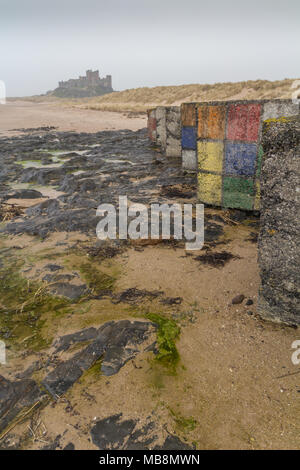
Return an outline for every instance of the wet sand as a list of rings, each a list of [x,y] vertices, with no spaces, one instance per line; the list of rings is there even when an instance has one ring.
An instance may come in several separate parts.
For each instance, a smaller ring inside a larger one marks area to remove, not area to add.
[[[59,131],[96,132],[106,130],[113,130],[124,129],[137,130],[146,127],[146,115],[135,116],[128,118],[126,114],[122,113],[81,109],[74,107],[64,105],[59,102],[52,103],[44,102],[37,103],[28,101],[24,101],[20,100],[9,101],[8,99],[6,105],[0,105],[0,136],[9,135],[16,135],[19,133],[14,129],[29,128],[34,128],[48,126],[54,126]]]

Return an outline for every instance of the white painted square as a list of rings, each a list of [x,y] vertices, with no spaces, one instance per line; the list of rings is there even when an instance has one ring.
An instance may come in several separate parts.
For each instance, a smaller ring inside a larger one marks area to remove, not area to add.
[[[197,171],[197,154],[196,150],[189,150],[183,149],[182,152],[182,165],[183,169],[191,171]]]

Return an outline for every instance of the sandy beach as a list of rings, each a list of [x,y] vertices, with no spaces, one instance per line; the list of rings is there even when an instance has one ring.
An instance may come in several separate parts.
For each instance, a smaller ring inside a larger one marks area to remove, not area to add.
[[[104,130],[113,130],[124,129],[137,130],[146,126],[146,115],[135,116],[128,118],[128,113],[122,113],[81,109],[77,107],[67,107],[59,102],[34,102],[18,100],[7,100],[6,105],[0,105],[0,135],[17,135],[16,129],[41,127],[48,126],[54,126],[60,131],[91,132],[96,132]]]

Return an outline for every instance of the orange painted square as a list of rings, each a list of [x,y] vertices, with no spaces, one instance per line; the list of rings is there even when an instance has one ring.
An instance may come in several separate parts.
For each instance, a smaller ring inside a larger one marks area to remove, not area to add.
[[[203,138],[215,140],[223,140],[225,136],[226,107],[222,105],[209,105],[205,106],[200,106],[198,109],[198,137]]]
[[[207,122],[208,106],[204,105],[206,106],[199,106],[198,111],[198,137],[201,138],[207,138]]]
[[[208,121],[207,138],[212,139],[219,139],[223,140],[225,136],[225,126],[226,110],[225,106],[221,106],[209,106],[208,115]]]

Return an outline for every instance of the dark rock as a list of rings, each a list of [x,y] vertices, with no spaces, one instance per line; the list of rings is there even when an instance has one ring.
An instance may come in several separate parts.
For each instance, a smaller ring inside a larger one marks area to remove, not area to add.
[[[54,345],[56,348],[56,352],[65,351],[72,345],[79,342],[84,342],[86,341],[95,339],[98,333],[97,329],[93,327],[87,329],[79,331],[75,333],[63,336],[58,339]]]
[[[248,306],[253,305],[253,303],[254,303],[252,299],[249,299],[247,300],[245,305]]]
[[[246,297],[242,294],[235,296],[232,300],[232,304],[241,304],[245,298]]]
[[[25,168],[22,173],[21,180],[22,183],[34,183],[42,185],[46,185],[52,182],[55,182],[61,179],[64,175],[64,170],[61,168],[55,168]]]
[[[128,320],[121,320],[123,321],[107,323],[100,327],[99,331],[106,336],[107,340],[106,352],[101,364],[101,373],[107,376],[116,374],[124,364],[135,357],[139,351],[139,347],[149,336],[155,329],[154,323],[146,322],[140,322],[136,321],[132,322]]]
[[[26,214],[29,216],[45,215],[49,215],[50,216],[55,214],[59,209],[60,205],[58,200],[54,199],[48,199],[48,200],[41,202],[41,203],[31,207],[26,210]]]
[[[27,379],[11,382],[0,375],[0,431],[4,430],[9,423],[14,419],[23,408],[27,407],[29,408],[37,402],[41,402],[45,395],[39,388],[35,381]]]
[[[86,233],[92,230],[95,231],[99,219],[96,215],[96,211],[92,209],[89,210],[85,209],[77,209],[79,210],[60,211],[55,215],[51,217],[38,216],[30,219],[27,219],[23,222],[12,222],[7,224],[4,230],[6,232],[14,234],[27,233],[31,235],[37,235],[44,239],[49,233],[56,231],[65,231],[69,232],[74,231],[78,231]]]
[[[19,379],[30,378],[33,373],[42,369],[43,367],[43,363],[40,361],[36,361],[28,367],[25,371],[18,374],[16,374],[16,378]]]
[[[92,440],[94,444],[102,450],[111,449],[121,449],[123,445],[125,440],[133,431],[136,425],[136,420],[128,420],[120,421],[122,414],[117,414],[119,415],[114,415],[99,421],[92,427],[91,434]]]
[[[99,328],[96,335],[94,329],[82,330],[76,333],[60,338],[54,345],[58,348],[57,351],[66,350],[74,343],[78,343],[93,339],[91,344],[68,360],[60,364],[44,379],[43,384],[52,396],[60,395],[66,392],[81,376],[85,370],[89,369],[98,359],[103,358],[101,364],[101,373],[108,376],[116,374],[124,364],[137,355],[140,350],[143,350],[142,344],[149,336],[155,330],[155,326],[149,322],[144,322],[123,320],[118,322],[111,321],[106,323]]]
[[[63,266],[58,265],[54,264],[48,264],[44,266],[44,269],[53,272],[63,269]]]
[[[16,199],[29,199],[42,198],[43,196],[44,195],[40,192],[32,189],[26,189],[22,190],[19,190],[17,191],[9,197]]]
[[[75,450],[75,445],[71,442],[67,444],[63,449],[64,450]]]
[[[155,423],[151,421],[142,427],[139,427],[139,422],[135,419],[122,420],[122,413],[113,415],[98,421],[94,424],[91,430],[91,435],[93,443],[101,450],[149,450],[149,448],[155,450],[192,450],[193,448],[181,441],[177,436],[169,435],[161,446],[155,445],[155,441],[157,440],[157,435],[153,433],[158,430]]]
[[[78,299],[80,297],[89,292],[86,285],[84,284],[80,285],[76,285],[64,282],[58,282],[51,284],[48,289],[51,293],[57,296],[61,296],[66,297],[72,300]]]
[[[42,383],[48,391],[55,399],[59,396],[64,394],[82,375],[84,371],[89,369],[103,354],[105,350],[105,337],[99,334],[98,337],[95,341],[70,359],[60,364],[51,372],[47,376]]]
[[[69,281],[73,280],[76,276],[73,274],[47,274],[41,279],[44,281],[50,283],[61,281]]]

